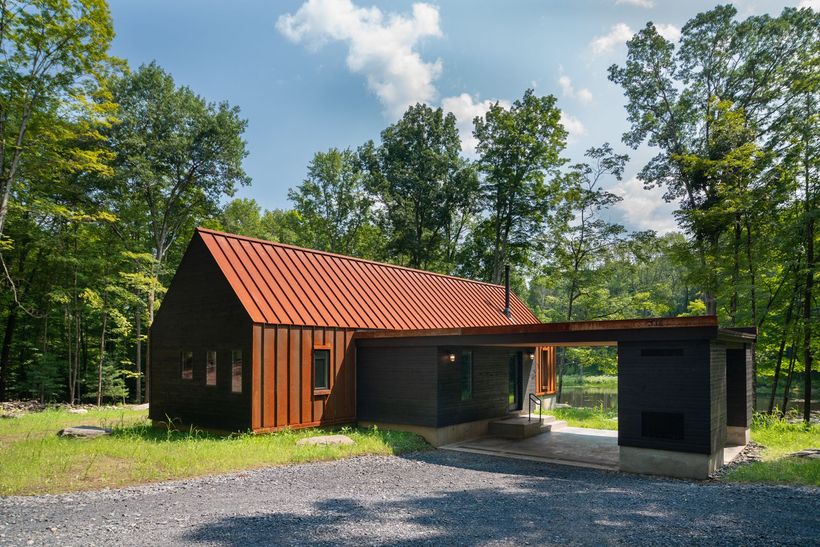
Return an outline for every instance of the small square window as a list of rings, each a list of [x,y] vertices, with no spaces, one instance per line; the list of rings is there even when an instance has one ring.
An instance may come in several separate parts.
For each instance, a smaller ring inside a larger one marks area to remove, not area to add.
[[[232,350],[231,355],[231,391],[234,393],[242,393],[242,369],[243,367],[242,350]]]
[[[184,380],[193,380],[193,351],[185,351],[181,353],[181,378]]]
[[[472,351],[462,351],[460,361],[460,374],[461,400],[466,401],[471,400],[473,395],[473,366]]]
[[[314,356],[313,360],[314,368],[314,390],[326,390],[330,388],[330,349],[314,349]]]
[[[217,351],[206,351],[206,385],[212,386],[216,386],[217,370]]]

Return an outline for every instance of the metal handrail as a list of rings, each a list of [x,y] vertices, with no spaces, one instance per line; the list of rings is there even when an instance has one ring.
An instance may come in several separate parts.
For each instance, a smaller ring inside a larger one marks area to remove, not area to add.
[[[537,407],[539,411],[539,424],[543,424],[543,401],[533,393],[529,393],[528,402],[528,422],[530,422],[532,417],[532,411],[533,405]]]

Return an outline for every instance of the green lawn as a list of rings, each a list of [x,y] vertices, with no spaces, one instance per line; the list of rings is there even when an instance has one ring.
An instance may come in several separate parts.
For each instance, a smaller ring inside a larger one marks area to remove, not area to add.
[[[741,466],[729,472],[723,479],[730,481],[793,484],[820,486],[820,460],[788,457],[789,454],[808,448],[820,448],[820,425],[813,425],[807,429],[802,423],[791,424],[784,420],[773,419],[765,415],[756,415],[751,428],[752,440],[763,446],[763,461]],[[565,421],[571,426],[614,430],[618,429],[617,411],[606,411],[600,408],[560,408],[543,411]]]
[[[618,380],[617,376],[605,375],[586,375],[582,377],[577,375],[564,375],[563,382],[563,387],[579,387],[581,386],[595,388],[600,388],[617,389]]]
[[[328,430],[314,429],[287,431],[263,435],[239,434],[222,436],[195,431],[172,431],[151,426],[146,412],[122,408],[94,410],[80,416],[58,409],[28,414],[20,418],[0,420],[0,495],[39,494],[115,487],[300,462],[327,460],[365,454],[393,454],[430,448],[422,438],[414,434],[374,429],[344,428],[340,430],[357,442],[351,446],[296,446],[296,440],[325,433]],[[95,425],[114,428],[111,436],[94,439],[57,438],[57,430],[72,425]]]

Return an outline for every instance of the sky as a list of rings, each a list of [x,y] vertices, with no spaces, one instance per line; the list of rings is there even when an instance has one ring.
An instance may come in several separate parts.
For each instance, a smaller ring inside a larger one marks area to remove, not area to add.
[[[238,106],[249,124],[245,135],[249,154],[243,165],[253,184],[238,190],[237,197],[254,198],[264,208],[288,208],[287,190],[301,183],[313,153],[333,147],[354,148],[371,139],[378,140],[381,130],[398,119],[408,105],[423,102],[455,113],[467,157],[473,155],[472,120],[496,100],[505,105],[521,97],[527,88],[557,97],[570,138],[564,155],[573,162],[582,161],[585,149],[607,142],[631,156],[622,181],[608,181],[606,186],[624,199],[609,212],[609,218],[634,230],[653,229],[661,233],[675,229],[674,204],[663,203],[661,190],[645,190],[635,175],[654,153],[645,146],[633,151],[621,143],[621,135],[628,129],[622,90],[607,80],[607,66],[625,61],[625,41],[651,20],[665,37],[675,40],[686,20],[717,5],[711,0],[453,0],[434,2],[355,0],[304,0],[292,1],[236,0],[110,0],[116,36],[112,46],[113,54],[128,61],[132,68],[154,61],[168,71],[179,85],[186,85],[207,100]],[[736,0],[739,18],[762,13],[779,14],[785,6],[808,6],[820,11],[820,0]]]

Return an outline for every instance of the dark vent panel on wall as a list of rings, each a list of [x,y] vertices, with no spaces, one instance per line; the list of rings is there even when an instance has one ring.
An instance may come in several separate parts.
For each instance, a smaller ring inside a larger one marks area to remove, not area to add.
[[[683,356],[684,352],[683,348],[641,348],[641,357],[662,357]]]
[[[672,440],[683,440],[684,436],[684,417],[682,413],[650,412],[641,412],[641,434],[643,437]]]

